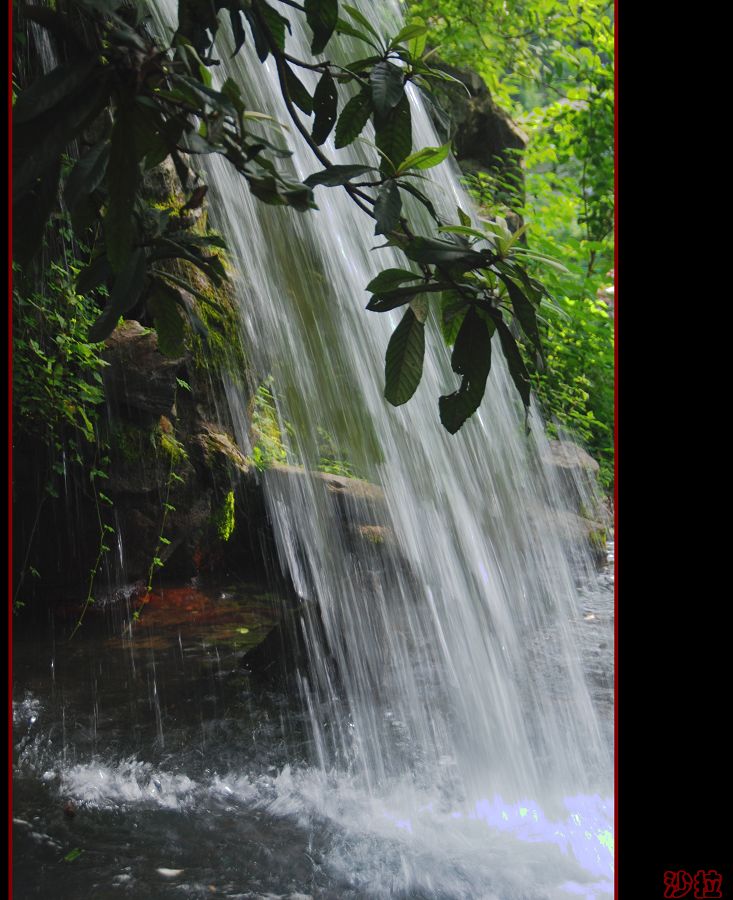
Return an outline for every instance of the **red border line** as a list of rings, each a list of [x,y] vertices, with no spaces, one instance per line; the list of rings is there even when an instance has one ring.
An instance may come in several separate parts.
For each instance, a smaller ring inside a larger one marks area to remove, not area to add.
[[[13,583],[12,568],[13,557],[12,532],[12,411],[13,407],[12,372],[12,333],[13,329],[12,312],[12,295],[13,283],[12,260],[12,92],[13,3],[8,2],[8,91],[7,95],[8,113],[8,299],[8,479],[8,631],[8,752],[8,897],[12,897],[13,878],[12,829],[13,808],[12,801],[12,674]]]
[[[618,71],[618,12],[619,0],[614,0],[614,259],[614,294],[613,298],[614,316],[614,614],[614,802],[614,896],[619,897],[619,850],[618,819],[619,797],[619,718],[618,714],[619,696],[618,650],[619,638],[619,570],[618,543],[618,507],[619,503],[618,482],[618,385],[619,381],[618,318],[619,313],[618,298],[619,294],[618,221],[619,204],[618,199],[619,171],[618,136],[618,116],[619,94]]]

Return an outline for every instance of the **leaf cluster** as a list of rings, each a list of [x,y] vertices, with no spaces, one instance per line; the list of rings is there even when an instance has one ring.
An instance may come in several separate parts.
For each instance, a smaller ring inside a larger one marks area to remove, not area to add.
[[[412,84],[428,95],[434,82],[455,79],[431,64],[427,25],[414,21],[386,36],[355,7],[337,0],[285,4],[303,16],[312,33],[311,53],[321,57],[335,34],[362,43],[364,55],[342,65],[327,59],[299,60],[285,51],[291,21],[266,0],[179,0],[179,27],[167,48],[150,36],[138,11],[117,0],[67,0],[51,10],[26,4],[23,15],[58,35],[68,37],[71,11],[88,23],[64,63],[20,92],[15,103],[14,205],[19,226],[15,248],[18,259],[30,259],[38,247],[60,185],[76,231],[94,247],[91,262],[79,275],[78,289],[107,297],[103,310],[90,329],[90,340],[105,339],[120,318],[143,306],[159,331],[161,350],[175,354],[182,344],[182,315],[195,331],[203,328],[186,295],[206,303],[206,295],[171,272],[170,261],[186,261],[217,287],[227,275],[214,249],[223,245],[216,235],[194,233],[186,213],[202,205],[206,189],[195,173],[195,156],[219,153],[237,170],[260,201],[305,211],[313,208],[315,189],[341,187],[375,223],[375,231],[415,266],[402,281],[389,283],[390,269],[367,285],[373,295],[367,308],[378,313],[408,306],[386,349],[386,400],[400,406],[413,395],[421,376],[430,299],[451,309],[454,372],[462,378],[456,391],[439,399],[441,422],[453,434],[480,405],[491,364],[491,341],[495,332],[524,405],[529,405],[529,376],[517,348],[515,333],[520,331],[541,354],[536,312],[545,291],[514,252],[515,240],[501,223],[486,222],[479,231],[461,211],[458,224],[443,222],[420,185],[426,170],[443,162],[451,146],[413,149],[412,116],[408,88]],[[229,78],[215,90],[210,69],[218,64],[214,44],[222,12],[229,16],[237,53],[251,49],[262,62],[272,57],[289,116],[322,167],[297,185],[282,176],[275,161],[291,152],[260,134],[267,117],[247,109],[241,87]],[[143,197],[143,175],[166,160],[173,162],[188,201],[176,212],[150,209]],[[358,139],[369,121],[373,124],[377,166],[335,164],[321,148],[332,135],[336,150]],[[406,194],[425,206],[438,230],[430,235],[415,235],[402,205]],[[72,142],[84,148],[68,175],[62,176],[63,154]],[[303,68],[319,74],[312,94],[296,73]],[[339,111],[341,88],[349,97]]]

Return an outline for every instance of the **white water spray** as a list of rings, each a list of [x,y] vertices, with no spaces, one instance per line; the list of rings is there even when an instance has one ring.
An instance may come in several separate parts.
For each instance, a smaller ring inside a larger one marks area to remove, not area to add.
[[[225,234],[235,264],[244,348],[258,373],[273,375],[281,420],[293,424],[292,452],[311,470],[317,465],[322,428],[359,473],[384,491],[379,522],[394,537],[395,552],[350,539],[348,523],[357,513],[347,500],[336,517],[322,478],[273,470],[263,477],[281,561],[304,601],[315,601],[321,612],[326,640],[314,629],[306,634],[311,664],[300,680],[311,721],[315,768],[298,782],[301,793],[320,785],[322,813],[334,802],[328,793],[347,784],[351,807],[332,816],[381,835],[385,820],[399,842],[413,840],[433,857],[465,858],[464,871],[496,870],[505,834],[571,855],[601,882],[610,874],[609,809],[602,797],[611,791],[611,753],[585,683],[573,626],[581,614],[574,574],[563,548],[561,528],[546,512],[559,506],[560,490],[544,460],[548,451],[539,417],[532,412],[528,438],[521,406],[497,353],[481,408],[455,437],[441,429],[436,398],[455,389],[457,380],[437,327],[429,327],[423,381],[411,402],[395,410],[382,397],[385,347],[401,313],[366,313],[366,283],[383,268],[406,265],[394,248],[374,249],[373,224],[340,188],[316,188],[317,210],[305,214],[261,204],[225,160],[214,157],[202,161],[215,225]],[[260,65],[247,46],[234,60],[226,25],[220,33],[218,79],[235,78],[249,107],[288,121],[272,60]],[[448,162],[431,171],[433,201],[446,218],[456,221],[456,207],[472,209],[454,165]],[[496,896],[475,892],[476,877],[431,888],[412,861],[399,881],[408,896]],[[410,88],[415,148],[439,143],[417,92]],[[321,167],[296,133],[289,133],[292,173],[301,180]],[[323,151],[336,162],[374,164],[377,155],[365,141],[339,152],[327,141]],[[287,52],[307,59],[309,34],[295,13]],[[175,2],[167,0],[155,6],[156,25],[168,34],[175,23]],[[330,54],[347,59],[363,55],[354,41],[334,38]],[[384,30],[397,30],[397,4],[384,2],[378,5]],[[573,822],[582,832],[592,864],[566,835]],[[246,422],[242,399],[229,390],[233,422]],[[411,210],[412,221],[429,233],[419,210]],[[374,4],[357,4],[374,21]]]

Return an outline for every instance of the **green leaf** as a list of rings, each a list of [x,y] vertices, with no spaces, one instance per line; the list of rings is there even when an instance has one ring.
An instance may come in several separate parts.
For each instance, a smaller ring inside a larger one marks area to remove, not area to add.
[[[284,52],[285,48],[285,34],[286,28],[290,33],[291,29],[289,21],[273,8],[264,0],[258,0],[257,8],[271,34],[279,50]]]
[[[459,207],[457,207],[457,214],[459,218],[460,224],[465,227],[470,227],[472,223],[470,216]]]
[[[385,116],[375,116],[375,144],[388,161],[383,160],[381,165],[382,171],[396,171],[403,160],[408,157],[412,149],[412,130],[410,105],[407,95],[403,93],[402,98],[396,106]]]
[[[339,149],[348,145],[359,135],[364,128],[373,110],[371,95],[370,91],[364,89],[349,100],[344,107],[338,120],[335,133],[335,147]]]
[[[396,182],[388,179],[379,189],[374,207],[374,213],[376,218],[375,235],[389,233],[395,229],[399,223],[401,214],[402,202]]]
[[[405,181],[400,181],[399,184],[400,189],[406,191],[420,201],[425,207],[436,223],[440,225],[442,221],[438,215],[433,204],[426,195],[413,185]]]
[[[285,81],[288,93],[293,103],[307,115],[311,115],[313,111],[313,99],[302,83],[287,64],[283,64],[285,75]]]
[[[140,247],[131,253],[125,264],[120,271],[114,284],[105,310],[89,330],[89,342],[103,341],[114,329],[119,318],[136,304],[142,292],[145,278],[146,266],[145,252]]]
[[[441,296],[441,328],[445,342],[449,345],[454,344],[460,328],[470,305],[462,295],[456,291],[445,291]]]
[[[150,255],[150,260],[177,258],[184,259],[198,268],[217,286],[226,278],[226,273],[220,260],[216,255],[204,256],[196,246],[190,242],[188,247],[166,237],[162,237],[155,240]]]
[[[400,44],[405,44],[427,34],[428,29],[425,25],[419,24],[410,24],[403,27],[393,38],[390,43],[390,48],[393,48]],[[412,54],[418,56],[421,54]]]
[[[407,281],[420,280],[422,276],[420,274],[397,268],[390,268],[381,272],[367,284],[366,290],[376,293],[392,289]]]
[[[351,18],[363,27],[379,41],[380,41],[380,37],[378,33],[374,28],[366,17],[356,8],[348,4],[343,4],[343,8]]]
[[[109,197],[107,212],[104,224],[108,259],[114,270],[119,271],[130,255],[136,234],[136,228],[133,213],[140,177],[140,168],[137,161],[135,144],[130,139],[134,125],[134,108],[129,104],[123,103],[118,108],[111,136],[111,144],[108,168]]]
[[[266,35],[263,30],[255,13],[252,9],[245,9],[244,14],[250,26],[255,44],[255,50],[261,62],[265,61],[269,55],[270,51]]]
[[[65,862],[69,862],[73,861],[79,857],[83,854],[84,850],[79,848],[74,848],[66,854],[63,858]]]
[[[64,191],[64,199],[69,209],[73,208],[81,197],[92,193],[98,187],[105,175],[109,159],[110,149],[109,142],[103,140],[96,144],[83,156],[77,162],[67,180]]]
[[[495,319],[496,328],[498,332],[502,351],[507,362],[510,375],[522,399],[525,408],[529,408],[530,402],[531,380],[516,342],[508,327],[500,316]]]
[[[479,406],[484,395],[486,382],[491,368],[491,330],[487,322],[479,316],[474,307],[470,307],[458,331],[451,359],[453,371],[463,376],[460,388],[456,392],[439,398],[439,411],[442,424],[452,434],[456,433]]]
[[[307,177],[304,181],[305,185],[312,188],[317,185],[332,186],[342,185],[346,183],[351,179],[365,174],[371,171],[375,171],[373,167],[361,165],[334,165],[329,168],[319,171]]]
[[[180,297],[179,293],[161,282],[156,282],[147,300],[147,306],[153,318],[158,340],[158,350],[164,355],[171,358],[180,358],[184,352],[184,324],[178,309]]]
[[[446,233],[459,234],[466,237],[474,237],[480,240],[489,240],[484,233],[471,227],[463,225],[447,225],[445,226],[441,226],[438,230],[442,233]]]
[[[54,107],[45,114],[42,120],[18,124],[13,133],[13,197],[16,198],[31,189],[47,168],[54,167],[67,144],[81,133],[84,129],[99,113],[108,101],[108,81],[101,76],[86,82],[88,89],[78,91],[70,98]]]
[[[555,269],[563,274],[570,274],[567,267],[554,258],[528,249],[524,247],[514,247],[514,254],[520,254]]]
[[[316,144],[321,145],[326,141],[336,122],[337,114],[337,93],[334,80],[327,70],[319,80],[314,93],[313,102],[313,108],[315,115],[312,136]]]
[[[411,169],[426,169],[431,168],[439,164],[446,159],[450,152],[451,148],[450,141],[440,147],[426,147],[409,156],[400,166],[399,173],[405,172]]]
[[[542,342],[539,331],[535,308],[523,291],[516,283],[513,278],[500,271],[499,276],[507,288],[514,314],[525,334],[533,344],[541,359],[543,355]]]
[[[351,24],[340,18],[339,17],[336,27],[336,32],[340,34],[344,34],[358,39],[368,44],[372,47],[379,53],[381,59],[382,48],[365,34],[352,26]]]
[[[229,14],[235,45],[232,57],[236,56],[239,51],[246,41],[246,35],[241,18],[242,12],[237,9],[230,9]]]
[[[304,5],[306,20],[313,33],[313,41],[311,47],[311,52],[316,55],[321,54],[331,37],[336,27],[338,20],[338,0],[305,0]]]
[[[370,75],[371,92],[374,108],[379,116],[384,117],[398,104],[404,95],[404,76],[403,71],[392,63],[387,61],[381,61],[374,66]]]
[[[425,344],[424,324],[419,321],[412,309],[408,308],[391,337],[387,348],[385,362],[385,390],[384,395],[388,402],[395,406],[402,405],[412,397],[418,387],[422,374]]]
[[[13,124],[17,125],[36,118],[68,98],[82,86],[97,63],[96,57],[90,56],[76,62],[59,66],[37,80],[19,94],[13,109]]]
[[[422,285],[415,285],[402,288],[398,288],[388,291],[383,291],[373,296],[370,300],[366,307],[367,310],[378,312],[387,312],[410,302],[420,291]]]
[[[402,250],[408,258],[420,264],[459,266],[464,269],[475,268],[484,264],[484,258],[478,253],[466,247],[453,243],[435,238],[415,237]]]

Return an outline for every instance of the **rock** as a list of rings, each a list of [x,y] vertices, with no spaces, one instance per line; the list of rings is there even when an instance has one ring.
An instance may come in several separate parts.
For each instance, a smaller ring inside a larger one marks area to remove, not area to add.
[[[142,421],[159,420],[160,416],[171,417],[177,393],[177,377],[182,376],[186,367],[185,359],[170,359],[159,353],[156,334],[144,328],[137,321],[127,321],[118,326],[106,341],[106,349],[103,355],[108,364],[105,374],[105,387],[108,398],[128,419]]]
[[[472,70],[452,67],[440,62],[439,67],[461,83],[441,82],[436,92],[443,112],[447,113],[447,121],[442,121],[440,112],[433,110],[435,123],[444,138],[453,137],[456,158],[464,172],[487,171],[498,168],[507,172],[513,172],[520,190],[523,183],[522,171],[512,151],[522,151],[527,143],[528,137],[503,109],[493,101],[489,89],[479,75]]]
[[[561,493],[561,499],[566,507],[584,517],[599,521],[608,526],[611,522],[610,514],[597,481],[599,465],[582,447],[570,441],[550,440],[544,460],[554,474]]]

